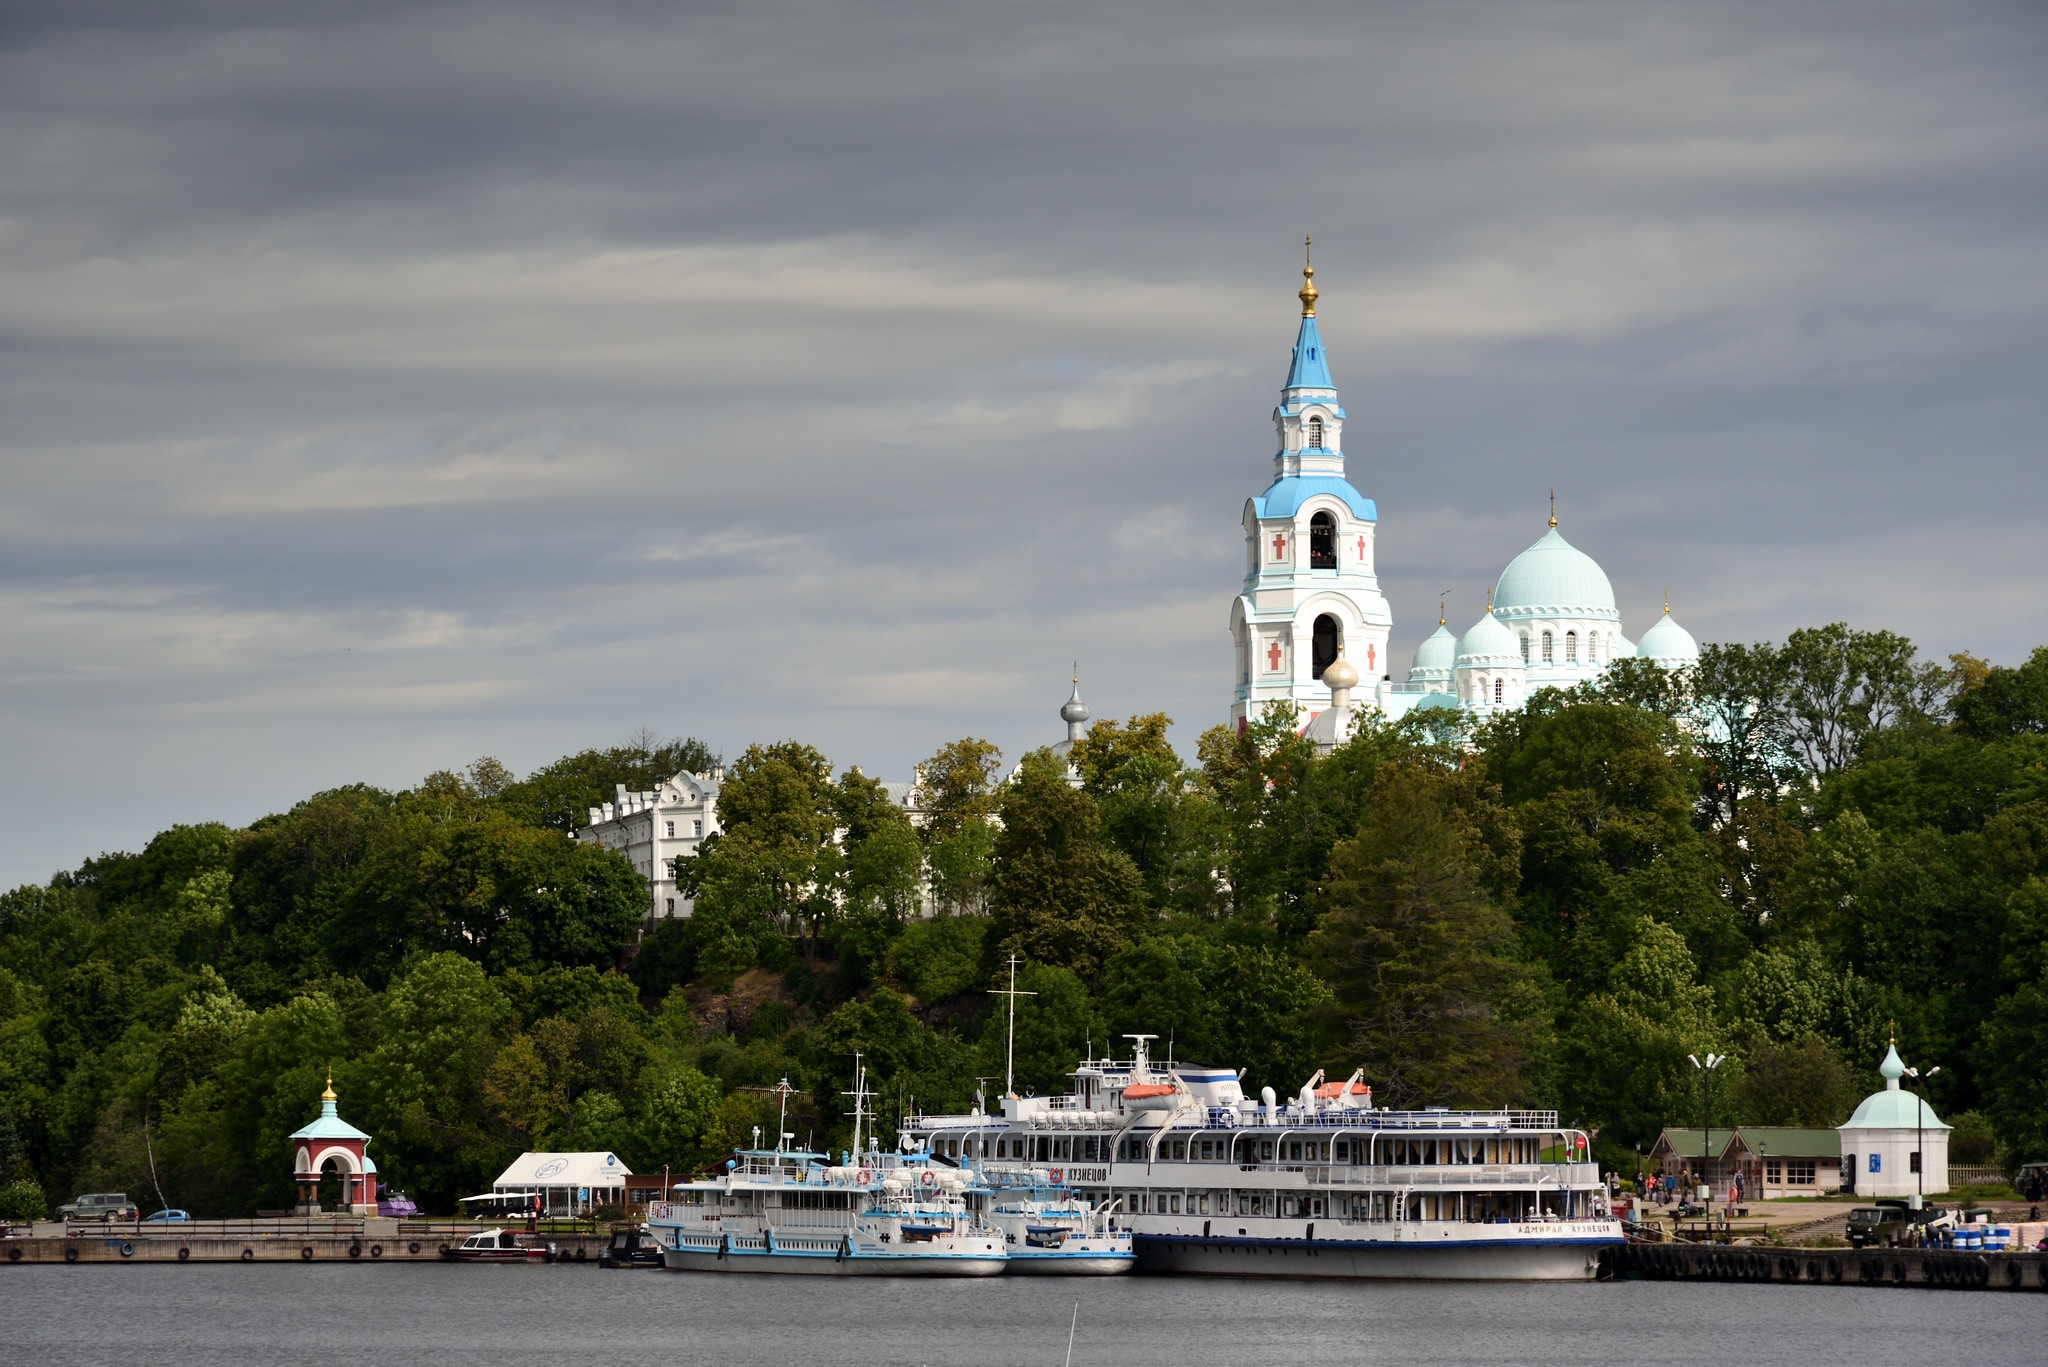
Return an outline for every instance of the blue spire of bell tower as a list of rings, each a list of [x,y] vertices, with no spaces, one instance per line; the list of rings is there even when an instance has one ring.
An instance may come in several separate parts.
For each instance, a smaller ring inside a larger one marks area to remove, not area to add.
[[[1311,310],[1303,315],[1285,388],[1290,390],[1301,388],[1330,389],[1334,388],[1320,340],[1315,318]]]
[[[1284,387],[1288,390],[1307,388],[1322,390],[1334,389],[1315,319],[1315,301],[1320,296],[1313,283],[1314,269],[1308,252],[1313,240],[1305,238],[1304,284],[1298,294],[1302,304],[1302,317],[1288,378]]]

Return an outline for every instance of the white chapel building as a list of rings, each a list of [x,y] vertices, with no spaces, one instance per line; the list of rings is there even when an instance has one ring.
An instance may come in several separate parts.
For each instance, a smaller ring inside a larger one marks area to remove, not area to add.
[[[575,832],[578,842],[595,843],[624,854],[650,885],[650,919],[690,915],[692,901],[678,891],[673,863],[678,857],[694,855],[704,839],[718,832],[717,797],[725,776],[722,765],[701,776],[684,770],[647,792],[632,792],[617,784],[614,801],[588,808],[589,824]]]
[[[1306,732],[1325,750],[1350,738],[1354,706],[1371,706],[1392,720],[1424,706],[1460,709],[1480,716],[1519,707],[1540,688],[1567,688],[1597,678],[1617,657],[1645,657],[1674,672],[1698,663],[1698,643],[1665,611],[1637,643],[1626,637],[1611,583],[1597,562],[1563,538],[1553,506],[1547,531],[1502,571],[1482,616],[1461,636],[1453,636],[1442,613],[1436,631],[1419,645],[1403,678],[1396,682],[1387,653],[1393,618],[1374,571],[1377,506],[1348,480],[1342,443],[1344,416],[1317,327],[1312,266],[1305,266],[1300,326],[1286,383],[1273,416],[1279,439],[1272,483],[1245,504],[1246,576],[1229,615],[1237,677],[1231,719],[1240,729],[1274,704],[1293,703]]]

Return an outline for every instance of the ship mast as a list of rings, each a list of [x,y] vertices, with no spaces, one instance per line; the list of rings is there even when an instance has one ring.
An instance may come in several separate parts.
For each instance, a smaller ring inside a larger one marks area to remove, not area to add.
[[[1038,995],[1030,990],[1021,992],[1015,987],[1018,956],[1013,954],[1009,958],[1009,986],[1007,990],[997,989],[991,994],[1007,996],[1008,1000],[1008,1017],[1006,1041],[1006,1052],[1005,1097],[1014,1097],[1014,1040],[1015,1006],[1017,996]]]
[[[855,1110],[851,1113],[854,1122],[852,1154],[857,1162],[861,1151],[862,1124],[864,1116],[864,1104],[866,1092],[865,1069],[861,1055],[857,1050],[853,1055],[856,1065],[853,1090],[841,1093],[854,1099]]]

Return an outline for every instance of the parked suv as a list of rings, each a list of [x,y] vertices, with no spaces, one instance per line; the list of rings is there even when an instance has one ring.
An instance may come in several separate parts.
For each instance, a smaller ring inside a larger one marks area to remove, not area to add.
[[[80,1196],[72,1203],[61,1206],[58,1213],[60,1218],[67,1222],[99,1222],[132,1221],[139,1219],[139,1211],[125,1193],[95,1193]]]

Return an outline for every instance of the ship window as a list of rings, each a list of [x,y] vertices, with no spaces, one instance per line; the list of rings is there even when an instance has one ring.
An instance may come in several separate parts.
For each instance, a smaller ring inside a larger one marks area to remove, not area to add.
[[[1173,1193],[1168,1196],[1169,1209],[1169,1213],[1179,1214],[1181,1210],[1181,1197],[1179,1193]]]
[[[1319,449],[1324,447],[1325,439],[1325,430],[1324,419],[1319,415],[1309,417],[1306,425],[1307,429],[1306,446]]]
[[[1318,512],[1311,518],[1310,533],[1310,568],[1315,569],[1337,569],[1336,531],[1334,518],[1328,512]]]
[[[1566,652],[1566,659],[1568,663],[1577,663],[1579,658],[1578,649],[1578,637],[1576,631],[1568,631],[1565,638]]]
[[[1337,658],[1341,634],[1341,629],[1336,618],[1327,613],[1316,617],[1313,629],[1312,644],[1312,676],[1320,681],[1327,666]]]
[[[1273,1156],[1273,1141],[1263,1140],[1259,1143],[1260,1159],[1270,1161]]]
[[[1348,1162],[1348,1142],[1340,1140],[1336,1142],[1335,1150],[1337,1162]]]
[[[1547,664],[1554,663],[1553,634],[1545,630],[1541,637],[1541,658],[1543,663]]]

